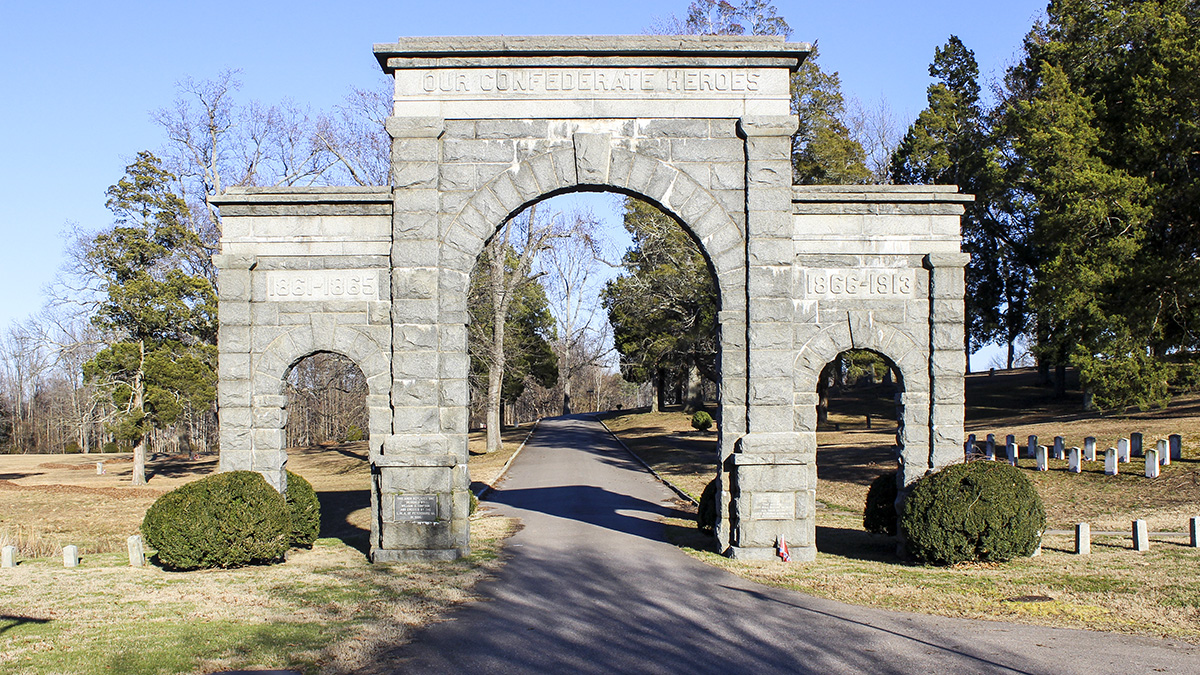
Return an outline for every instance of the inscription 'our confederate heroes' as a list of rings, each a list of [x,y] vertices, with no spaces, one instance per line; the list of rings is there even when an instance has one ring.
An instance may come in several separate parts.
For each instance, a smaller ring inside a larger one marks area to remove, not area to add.
[[[550,92],[626,92],[689,93],[713,92],[735,93],[759,91],[762,73],[738,69],[640,69],[562,68],[558,69],[504,69],[426,72],[420,78],[422,92],[429,94],[463,94],[496,92],[540,94]]]

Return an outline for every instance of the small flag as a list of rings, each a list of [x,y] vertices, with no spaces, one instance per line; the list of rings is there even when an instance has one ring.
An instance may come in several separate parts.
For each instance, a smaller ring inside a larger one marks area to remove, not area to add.
[[[790,553],[785,539],[782,535],[778,537],[776,546],[778,555],[782,560],[784,562],[790,562]]]

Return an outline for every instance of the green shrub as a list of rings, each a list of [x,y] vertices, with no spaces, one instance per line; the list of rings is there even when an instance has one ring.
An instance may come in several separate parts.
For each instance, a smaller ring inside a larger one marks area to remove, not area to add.
[[[870,485],[866,497],[863,519],[864,528],[871,533],[893,536],[897,533],[897,513],[895,507],[895,502],[897,495],[897,472],[893,471],[879,476]]]
[[[475,493],[471,492],[469,502],[469,516],[473,516],[476,512],[478,507],[478,498]]]
[[[1016,557],[1031,555],[1038,546],[1045,527],[1045,511],[1035,488],[1020,470],[1005,463],[979,461],[951,466],[917,481],[904,504],[900,525],[906,537],[908,549],[917,559],[933,564],[948,565],[966,561],[1006,561]]]
[[[696,429],[700,431],[707,431],[713,425],[713,419],[710,414],[702,410],[696,412],[691,419],[691,425]]]
[[[345,442],[353,442],[362,441],[364,438],[364,432],[357,424],[350,424],[346,431],[344,439]]]
[[[285,496],[291,521],[291,535],[290,544],[295,547],[310,548],[315,541],[320,531],[320,504],[316,494],[310,483],[300,475],[287,471],[287,484]]]
[[[78,442],[71,441],[64,444],[64,454],[75,454],[82,453],[82,449]]]
[[[697,516],[697,528],[710,535],[715,532],[717,517],[718,480],[714,477],[705,487],[699,501]]]
[[[102,453],[117,453],[121,452],[121,449],[116,442],[109,441],[111,442],[104,443],[101,450]]]
[[[141,529],[148,545],[157,551],[158,560],[166,567],[181,570],[218,567],[225,568],[275,561],[281,557],[289,546],[292,524],[286,499],[265,481],[259,473],[248,471],[234,471],[212,475],[182,486],[163,495],[147,510]]]

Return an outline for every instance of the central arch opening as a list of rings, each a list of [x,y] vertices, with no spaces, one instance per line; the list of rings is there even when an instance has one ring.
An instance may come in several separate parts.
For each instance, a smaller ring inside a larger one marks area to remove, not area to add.
[[[468,327],[470,359],[472,453],[493,424],[505,429],[546,416],[594,414],[622,436],[641,459],[698,499],[707,483],[717,475],[721,424],[719,316],[720,295],[713,267],[692,232],[661,207],[636,195],[590,187],[546,197],[526,206],[500,226],[478,256],[471,278]],[[491,367],[500,360],[497,303],[509,302],[503,338],[504,374],[498,379]],[[713,420],[701,429],[692,427],[692,416],[701,411]],[[496,292],[498,283],[507,283],[509,296]]]

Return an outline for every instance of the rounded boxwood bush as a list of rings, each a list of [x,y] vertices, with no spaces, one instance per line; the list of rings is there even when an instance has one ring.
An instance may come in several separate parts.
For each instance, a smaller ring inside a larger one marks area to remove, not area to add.
[[[699,501],[697,515],[697,528],[710,535],[715,532],[717,513],[718,479],[714,478],[705,487]]]
[[[320,532],[320,502],[311,484],[300,475],[287,471],[287,485],[285,497],[291,521],[291,534],[290,545],[310,549]]]
[[[158,560],[166,567],[182,570],[219,567],[224,568],[275,561],[285,553],[291,540],[292,522],[285,499],[255,471],[233,471],[213,475],[177,488],[159,497],[147,511],[140,529],[148,545],[157,551]]]
[[[950,565],[966,561],[1006,561],[1016,557],[1031,555],[1038,546],[1045,527],[1045,511],[1035,488],[1020,470],[1005,463],[981,461],[954,465],[917,480],[904,504],[900,524],[906,538],[908,550],[919,560],[938,565]]]
[[[696,429],[700,431],[707,431],[713,425],[713,419],[708,412],[702,410],[696,412],[691,419],[691,425]]]
[[[870,484],[866,497],[863,519],[864,528],[871,533],[893,536],[897,533],[897,513],[895,507],[895,501],[897,497],[897,472],[893,471],[879,476]]]

